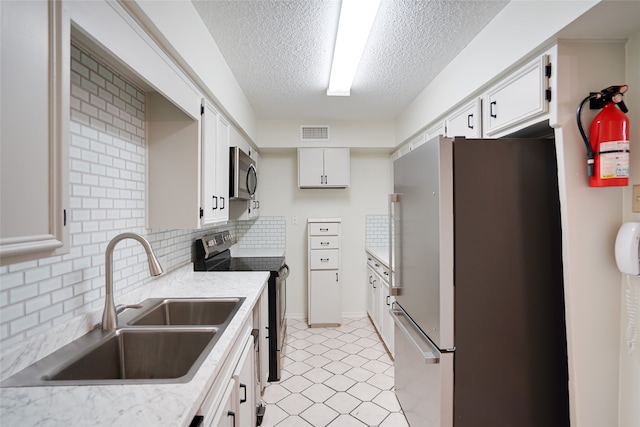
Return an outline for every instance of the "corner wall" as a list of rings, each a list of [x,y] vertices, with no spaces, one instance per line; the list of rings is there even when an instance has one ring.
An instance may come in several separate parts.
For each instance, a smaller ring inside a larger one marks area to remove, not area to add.
[[[366,316],[366,279],[365,232],[367,215],[383,215],[387,213],[387,196],[390,186],[390,164],[388,154],[351,150],[351,187],[344,189],[301,189],[297,187],[297,149],[262,150],[259,166],[261,209],[261,215],[286,216],[286,260],[292,271],[287,281],[287,317],[307,319],[307,217],[338,217],[342,219],[341,232],[342,310],[343,316]],[[293,216],[297,217],[297,224],[293,224]]]
[[[626,341],[626,332],[628,325],[628,311],[626,303],[626,293],[628,289],[634,289],[640,293],[640,277],[623,276],[620,291],[620,298],[622,306],[620,324],[620,360],[619,427],[631,427],[640,426],[640,335],[633,353],[629,353],[629,348]],[[625,102],[629,110],[628,115],[630,122],[630,146],[631,154],[629,187],[623,190],[623,222],[640,222],[640,213],[633,213],[631,206],[633,185],[640,185],[640,33],[636,33],[628,41],[626,47],[626,80],[623,82],[629,85],[629,90],[625,96]],[[640,315],[636,313],[635,328],[640,333]]]

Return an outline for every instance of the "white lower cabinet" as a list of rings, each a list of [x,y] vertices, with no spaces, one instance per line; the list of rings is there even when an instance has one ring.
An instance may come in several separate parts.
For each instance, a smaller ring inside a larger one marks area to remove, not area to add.
[[[251,319],[244,324],[238,339],[231,350],[219,373],[201,405],[197,415],[203,418],[202,426],[211,427],[254,427],[256,423],[256,373],[254,339],[251,334],[252,326]]]
[[[340,218],[308,218],[308,263],[309,267],[308,278],[308,322],[309,326],[334,325],[340,324],[341,318],[340,254]]]
[[[390,310],[395,297],[390,296],[389,281],[389,267],[367,252],[367,312],[389,352],[394,355],[394,330],[393,319]]]
[[[255,426],[256,422],[256,404],[255,400],[256,372],[254,341],[253,336],[249,336],[246,342],[242,353],[233,375],[233,378],[236,384],[236,391],[238,395],[238,412],[236,415],[236,427],[248,427]]]

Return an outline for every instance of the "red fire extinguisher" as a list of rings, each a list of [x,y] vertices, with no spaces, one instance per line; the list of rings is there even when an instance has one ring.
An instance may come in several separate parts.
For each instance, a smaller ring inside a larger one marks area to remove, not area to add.
[[[587,165],[590,187],[628,186],[629,174],[629,120],[625,114],[628,110],[622,99],[623,95],[628,89],[628,84],[618,86],[611,86],[596,93],[592,93],[582,101],[577,110],[577,121],[579,129],[587,149]],[[589,100],[591,109],[603,109],[596,116],[591,124],[590,131],[590,136],[588,140],[584,131],[581,120],[581,112],[584,105]]]

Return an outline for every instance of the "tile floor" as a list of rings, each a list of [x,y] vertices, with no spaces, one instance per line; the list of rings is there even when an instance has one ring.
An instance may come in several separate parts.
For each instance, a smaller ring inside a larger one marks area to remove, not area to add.
[[[355,319],[344,319],[340,327],[326,328],[309,328],[304,320],[288,319],[288,333],[284,353],[283,370],[280,382],[268,383],[262,399],[268,405],[261,427],[352,427],[372,426],[391,427],[409,427],[393,391],[393,363],[368,318]]]

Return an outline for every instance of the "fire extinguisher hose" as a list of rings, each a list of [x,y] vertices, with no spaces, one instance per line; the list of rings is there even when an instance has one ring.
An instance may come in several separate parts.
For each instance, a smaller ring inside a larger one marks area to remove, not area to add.
[[[582,124],[581,115],[583,107],[586,103],[592,99],[602,97],[601,93],[593,93],[584,99],[579,105],[576,114],[577,125],[586,147],[587,153],[587,168],[588,176],[594,176],[594,157],[595,153],[593,151],[590,143],[585,132]]]

